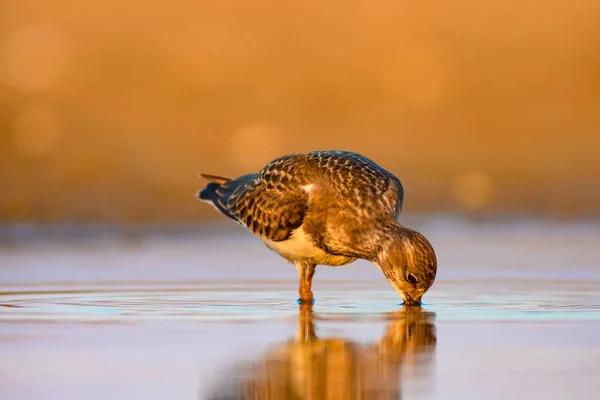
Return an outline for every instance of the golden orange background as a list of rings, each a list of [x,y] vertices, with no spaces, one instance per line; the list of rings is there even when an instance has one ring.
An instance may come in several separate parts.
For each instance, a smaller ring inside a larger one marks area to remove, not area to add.
[[[25,0],[1,2],[0,16],[0,221],[196,221],[219,218],[212,208],[197,203],[194,192],[203,184],[196,175],[201,172],[233,176],[256,170],[274,157],[288,152],[318,149],[346,149],[361,152],[398,175],[406,187],[405,211],[513,212],[586,217],[600,212],[600,1],[574,0],[482,2],[474,0],[409,2],[394,0],[352,2],[346,1],[116,1],[88,2]]]

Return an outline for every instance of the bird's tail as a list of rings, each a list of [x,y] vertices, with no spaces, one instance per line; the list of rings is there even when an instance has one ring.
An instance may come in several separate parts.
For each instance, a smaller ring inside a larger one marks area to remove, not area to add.
[[[230,178],[228,178],[214,175],[206,174],[200,174],[201,177],[209,181],[214,182],[220,185],[222,185],[226,183],[232,179]]]
[[[200,174],[200,178],[201,177],[209,181],[209,182],[205,188],[197,192],[197,199],[205,201],[212,203],[216,200],[216,191],[223,185],[232,180],[229,178],[207,174]]]
[[[228,217],[236,220],[236,212],[231,201],[235,191],[241,186],[246,185],[255,175],[247,175],[232,179],[213,175],[201,174],[200,176],[210,181],[205,187],[197,192],[197,198],[214,206],[222,213]]]

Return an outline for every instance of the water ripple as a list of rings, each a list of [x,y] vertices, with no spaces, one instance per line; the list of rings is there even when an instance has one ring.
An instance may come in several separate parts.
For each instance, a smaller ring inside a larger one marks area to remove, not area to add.
[[[103,321],[131,321],[175,319],[180,320],[250,320],[286,318],[298,312],[295,300],[295,283],[252,281],[237,282],[232,281],[227,283],[142,285],[46,286],[6,289],[0,293],[0,321]],[[563,285],[560,292],[551,281],[534,287],[515,283],[507,290],[487,289],[480,284],[477,292],[464,290],[468,282],[458,285],[443,282],[426,297],[423,307],[435,312],[440,320],[551,320],[562,319],[579,320],[600,319],[600,302],[591,282],[580,282],[570,287]],[[316,293],[320,295],[315,305],[315,312],[325,318],[334,318],[338,315],[367,317],[393,311],[399,307],[401,302],[397,294],[378,282],[324,282]]]

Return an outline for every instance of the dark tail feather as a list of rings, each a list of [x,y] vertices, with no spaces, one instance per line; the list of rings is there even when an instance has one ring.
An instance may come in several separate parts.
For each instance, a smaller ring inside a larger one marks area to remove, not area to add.
[[[217,183],[211,182],[209,182],[207,186],[203,189],[199,191],[198,192],[198,199],[203,200],[210,201],[214,201],[217,197],[215,192],[221,185]]]
[[[227,205],[227,201],[230,194],[227,192],[227,188],[217,183],[213,182],[209,182],[206,187],[198,192],[197,196],[199,200],[208,202],[214,206],[224,215],[232,219],[237,221],[234,214],[234,210],[229,209]]]
[[[199,191],[197,195],[198,199],[211,203],[222,213],[228,217],[237,221],[236,217],[235,202],[231,201],[233,196],[237,189],[243,190],[243,187],[251,182],[256,176],[256,174],[250,174],[231,179],[215,176],[202,174],[201,176],[210,181],[205,188]],[[240,195],[240,193],[236,193],[236,197]]]

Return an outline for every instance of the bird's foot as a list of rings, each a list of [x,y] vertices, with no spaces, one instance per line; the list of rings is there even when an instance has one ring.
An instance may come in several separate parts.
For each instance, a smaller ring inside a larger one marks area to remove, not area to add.
[[[401,306],[417,307],[421,307],[424,303],[420,302],[422,301],[414,302],[407,302],[405,301],[399,304]]]
[[[296,301],[297,303],[302,305],[303,304],[313,304],[317,301],[313,298],[298,298]]]

